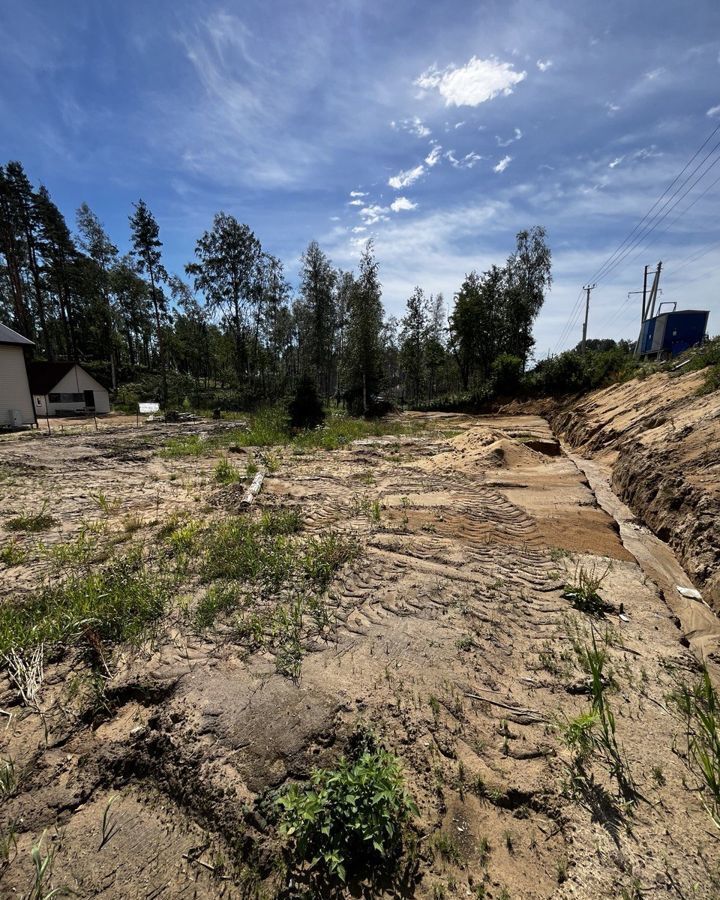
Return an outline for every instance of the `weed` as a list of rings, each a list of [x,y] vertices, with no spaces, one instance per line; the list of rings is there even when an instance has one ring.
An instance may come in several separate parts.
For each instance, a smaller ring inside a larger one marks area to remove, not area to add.
[[[280,458],[274,454],[269,453],[265,455],[265,462],[268,472],[272,474],[277,472],[280,467]]]
[[[484,868],[487,865],[491,851],[491,846],[487,836],[482,836],[478,843],[478,859],[480,866]]]
[[[112,804],[119,798],[115,795],[109,798],[105,806],[102,818],[101,827],[101,839],[98,848],[98,853],[106,845],[117,832],[119,828],[119,824],[111,815],[111,810]]]
[[[5,828],[0,828],[0,866],[4,866],[8,863],[13,852],[17,853],[17,829],[15,823],[11,823]]]
[[[90,496],[90,499],[94,501],[95,503],[105,516],[109,516],[113,511],[119,507],[120,503],[120,499],[110,499],[104,492],[99,492],[96,494]]]
[[[133,535],[144,527],[144,520],[139,515],[129,515],[124,518],[122,523],[124,532],[129,535]]]
[[[308,578],[322,589],[326,588],[330,583],[339,569],[345,564],[356,558],[359,553],[359,546],[356,540],[342,535],[336,532],[331,531],[319,538],[311,538],[306,547],[302,562],[303,569]]]
[[[458,865],[462,862],[462,856],[458,845],[453,835],[444,832],[440,832],[434,836],[431,845],[433,851],[437,853],[444,861]]]
[[[47,505],[46,501],[38,513],[32,514],[24,514],[11,518],[6,521],[4,526],[6,530],[17,532],[38,532],[45,531],[59,524],[58,519],[46,513]]]
[[[505,844],[509,854],[514,854],[515,849],[514,838],[513,834],[508,829],[504,833],[504,838]]]
[[[32,885],[26,896],[27,900],[50,900],[61,893],[61,889],[48,890],[49,884],[52,874],[55,852],[55,847],[50,847],[43,857],[42,850],[42,843],[45,836],[44,831],[38,842],[32,847],[31,854],[34,869]]]
[[[18,785],[18,777],[14,761],[11,756],[7,758],[0,758],[0,798],[5,798],[13,794]]]
[[[200,456],[208,451],[207,443],[202,436],[193,434],[173,438],[169,439],[159,454],[161,457],[171,459],[195,456]]]
[[[568,874],[568,859],[562,856],[556,863],[556,875],[558,884],[563,884],[567,880]]]
[[[96,648],[100,641],[138,640],[163,613],[169,597],[169,584],[146,569],[138,551],[116,560],[105,569],[87,575],[73,576],[63,583],[47,587],[34,597],[8,600],[0,606],[0,654],[5,656],[14,650],[21,654],[43,644],[49,646],[85,642]]]
[[[226,485],[238,482],[242,477],[241,471],[226,458],[222,458],[218,462],[215,467],[213,475],[215,481],[220,484]]]
[[[253,477],[258,473],[259,469],[254,457],[250,455],[246,464],[246,475],[249,477]]]
[[[584,778],[584,767],[593,753],[597,751],[609,769],[611,775],[615,777],[623,794],[628,797],[633,797],[635,792],[628,768],[616,739],[614,714],[605,695],[609,683],[603,671],[607,660],[607,651],[597,647],[594,628],[591,633],[591,646],[586,645],[581,648],[581,665],[590,677],[590,687],[592,700],[591,708],[566,724],[563,729],[563,738],[574,753],[574,766],[576,773],[580,778]]]
[[[218,583],[212,585],[198,603],[195,610],[195,624],[200,628],[206,628],[213,625],[218,615],[231,611],[237,608],[242,598],[241,594],[235,584]]]
[[[659,764],[652,767],[652,776],[653,780],[658,787],[664,786],[666,783],[666,779],[662,768]]]
[[[392,862],[400,852],[404,826],[417,811],[405,788],[398,759],[371,741],[370,746],[360,747],[353,757],[341,757],[335,770],[318,769],[313,772],[310,786],[302,787],[294,783],[277,801],[282,813],[281,832],[290,838],[295,858],[319,866],[325,875],[345,882],[349,875],[359,875]]]
[[[440,703],[437,697],[432,694],[429,698],[429,702],[433,715],[434,720],[437,723],[440,713]]]
[[[278,535],[291,534],[300,531],[302,524],[302,520],[299,511],[295,509],[287,509],[289,510],[267,511],[262,514],[260,521],[260,528],[265,534],[274,535]]]
[[[707,669],[704,667],[700,678],[695,685],[682,685],[670,698],[684,719],[688,766],[697,775],[703,788],[702,802],[715,823],[720,829],[720,702]]]
[[[17,540],[13,540],[0,549],[0,562],[9,568],[23,563],[27,560],[29,553]]]
[[[598,591],[610,571],[612,564],[608,563],[607,567],[598,575],[595,564],[593,563],[592,569],[587,569],[580,564],[576,565],[573,580],[564,586],[563,596],[571,601],[574,607],[580,611],[600,618],[612,607],[601,598]]]

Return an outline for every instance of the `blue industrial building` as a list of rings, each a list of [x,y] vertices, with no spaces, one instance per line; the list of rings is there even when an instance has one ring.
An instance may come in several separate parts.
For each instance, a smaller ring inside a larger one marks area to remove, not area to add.
[[[675,356],[687,349],[703,342],[707,329],[709,312],[702,310],[674,310],[648,318],[642,322],[637,348],[637,355],[642,358],[667,359]]]

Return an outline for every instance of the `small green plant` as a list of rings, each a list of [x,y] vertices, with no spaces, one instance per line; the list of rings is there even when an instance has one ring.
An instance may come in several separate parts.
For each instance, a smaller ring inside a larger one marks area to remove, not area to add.
[[[119,828],[118,822],[112,817],[111,808],[114,802],[118,799],[116,795],[112,795],[108,800],[104,808],[101,825],[101,839],[98,848],[98,853],[106,845],[117,832]]]
[[[302,561],[302,565],[307,577],[323,590],[328,586],[339,569],[345,564],[356,558],[359,553],[359,545],[353,537],[346,537],[336,532],[331,531],[321,537],[317,538],[311,538],[306,547]]]
[[[688,764],[691,770],[698,778],[703,790],[701,797],[703,804],[715,823],[720,829],[720,702],[707,668],[703,668],[700,678],[694,685],[683,685],[671,696],[671,700],[681,715],[684,722]]]
[[[398,759],[371,740],[366,740],[351,755],[341,757],[335,769],[318,769],[313,772],[310,786],[292,785],[277,801],[282,813],[281,832],[289,838],[296,859],[308,864],[326,877],[337,878],[344,882],[350,877],[361,877],[374,869],[389,866],[398,857],[402,844],[404,827],[417,810],[405,787]]]
[[[484,868],[487,865],[491,851],[491,846],[487,836],[482,836],[478,843],[478,859],[480,866]]]
[[[119,498],[111,499],[103,492],[99,492],[96,494],[91,496],[91,498],[105,516],[109,516],[120,504]]]
[[[628,768],[617,741],[614,714],[606,696],[609,680],[603,672],[608,658],[606,649],[598,647],[594,627],[591,633],[591,644],[580,648],[582,669],[590,675],[591,708],[565,724],[562,728],[563,739],[574,754],[573,766],[577,777],[585,778],[585,765],[596,752],[607,766],[611,775],[615,777],[623,794],[630,798],[635,797],[635,790]]]
[[[226,458],[221,458],[215,466],[213,476],[215,481],[220,484],[226,485],[238,482],[242,477],[241,471]]]
[[[259,470],[258,466],[254,458],[251,453],[246,464],[246,473],[247,477],[254,477]]]
[[[47,506],[46,501],[39,512],[34,514],[23,514],[6,520],[4,527],[9,531],[20,532],[39,532],[48,530],[59,523],[57,519],[46,512]]]
[[[6,828],[0,828],[0,869],[9,862],[12,854],[17,851],[17,828],[14,823],[10,823]]]
[[[573,606],[580,611],[596,617],[600,617],[613,608],[600,597],[599,590],[613,565],[609,562],[607,566],[599,575],[594,564],[589,570],[580,564],[576,565],[573,580],[564,586],[563,597],[570,600]]]
[[[11,756],[7,758],[0,758],[0,798],[5,798],[11,795],[16,789],[18,782],[18,778],[14,761]]]
[[[29,555],[27,550],[16,540],[11,541],[0,549],[0,563],[8,567],[12,567],[24,563]]]
[[[556,864],[556,875],[558,884],[562,884],[568,879],[568,861],[566,857],[561,857]]]
[[[652,767],[652,776],[653,780],[658,787],[664,786],[666,783],[666,779],[662,768],[659,764]]]
[[[431,844],[433,851],[439,855],[444,861],[458,865],[462,862],[462,855],[459,847],[453,835],[446,832],[440,832],[433,837]]]
[[[31,856],[34,869],[32,883],[30,888],[26,895],[26,900],[48,900],[62,893],[61,889],[49,889],[49,884],[52,874],[55,852],[55,847],[50,847],[43,856],[42,845],[45,835],[44,831],[38,842],[31,848]]]

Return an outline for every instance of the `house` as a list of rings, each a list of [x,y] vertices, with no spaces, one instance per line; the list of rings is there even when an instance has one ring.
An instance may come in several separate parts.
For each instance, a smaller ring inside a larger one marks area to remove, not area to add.
[[[25,357],[25,348],[32,347],[33,342],[0,323],[0,427],[7,426],[35,425],[36,421],[26,368]]]
[[[110,411],[109,395],[106,389],[78,364],[73,362],[33,362],[28,367],[30,389],[36,415],[41,416],[83,415],[87,413],[104,414]]]

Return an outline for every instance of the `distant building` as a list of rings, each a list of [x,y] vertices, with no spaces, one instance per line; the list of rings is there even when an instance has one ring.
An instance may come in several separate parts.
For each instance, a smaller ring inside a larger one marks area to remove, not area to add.
[[[26,368],[25,357],[25,348],[33,346],[33,342],[0,323],[0,426],[11,426],[34,425],[36,421]]]
[[[104,414],[110,412],[110,405],[108,391],[78,364],[71,362],[33,362],[28,367],[29,382],[33,405],[37,416],[83,415],[87,413]]]
[[[642,323],[637,349],[637,356],[647,359],[665,359],[673,357],[687,349],[702,343],[707,329],[709,312],[700,310],[672,310],[647,319]]]

